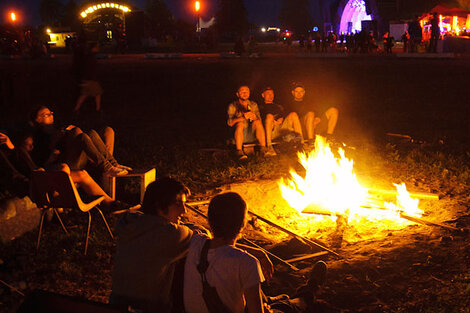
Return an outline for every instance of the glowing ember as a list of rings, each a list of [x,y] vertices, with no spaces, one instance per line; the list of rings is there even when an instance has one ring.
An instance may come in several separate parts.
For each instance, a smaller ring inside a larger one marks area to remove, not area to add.
[[[395,185],[397,189],[397,194],[395,203],[384,202],[370,196],[367,188],[360,185],[353,171],[353,161],[346,158],[343,149],[338,149],[339,158],[336,158],[323,137],[317,136],[314,150],[308,153],[298,153],[299,161],[306,171],[304,178],[292,170],[290,171],[291,179],[280,179],[279,186],[283,197],[291,207],[303,214],[322,214],[321,219],[330,219],[335,220],[337,215],[347,216],[349,224],[355,224],[355,228],[367,227],[366,222],[380,223],[380,227],[384,229],[396,229],[413,223],[399,217],[401,213],[420,218],[423,212],[418,208],[419,200],[411,198],[404,183],[400,185]]]

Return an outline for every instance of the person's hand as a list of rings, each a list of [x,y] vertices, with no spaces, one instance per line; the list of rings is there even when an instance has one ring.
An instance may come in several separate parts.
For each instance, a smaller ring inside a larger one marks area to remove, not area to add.
[[[263,274],[266,279],[266,280],[270,280],[272,277],[274,270],[273,265],[271,261],[265,252],[260,250],[260,251],[256,256],[260,263]]]
[[[275,120],[274,119],[274,124],[277,125],[281,125],[283,122],[283,118],[279,118]]]
[[[247,119],[252,121],[257,119],[256,113],[255,115],[254,113],[250,111],[251,112],[248,112],[244,113],[244,117]]]
[[[6,134],[2,133],[0,133],[0,145],[4,144],[6,145],[8,149],[14,149],[15,147],[8,136]]]

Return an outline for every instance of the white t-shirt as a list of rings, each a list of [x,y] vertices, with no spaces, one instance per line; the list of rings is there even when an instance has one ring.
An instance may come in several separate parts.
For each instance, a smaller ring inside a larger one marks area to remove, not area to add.
[[[234,313],[244,313],[245,304],[244,293],[246,289],[254,286],[264,281],[264,279],[259,262],[256,258],[244,251],[232,246],[227,245],[208,250],[208,258],[209,266],[206,272],[206,278],[209,284],[217,289],[218,294],[223,303]],[[201,250],[207,237],[202,235],[196,235],[192,237],[185,265],[184,282],[184,302],[186,313],[208,313],[202,294],[202,287],[201,276],[197,269],[199,262]]]

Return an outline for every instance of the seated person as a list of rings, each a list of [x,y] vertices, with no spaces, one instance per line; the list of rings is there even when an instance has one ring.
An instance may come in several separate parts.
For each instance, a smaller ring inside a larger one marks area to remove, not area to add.
[[[300,83],[294,83],[291,91],[293,98],[288,109],[292,112],[296,112],[300,118],[306,130],[308,143],[313,145],[314,141],[315,129],[321,122],[326,120],[326,137],[331,138],[334,132],[337,122],[339,112],[337,108],[333,107],[328,108],[324,113],[319,110],[319,105],[314,104],[304,100],[306,92],[304,85]]]
[[[87,164],[88,160],[91,160],[95,166],[102,170],[105,175],[114,176],[119,176],[126,175],[131,168],[119,164],[109,152],[98,134],[92,129],[87,135],[77,127],[70,125],[64,129],[57,128],[54,122],[54,116],[50,109],[44,106],[40,106],[32,113],[32,121],[34,125],[34,139],[36,147],[32,156],[36,163],[41,166],[47,166],[52,163],[65,163],[73,170],[83,170]]]
[[[248,86],[243,85],[238,88],[236,94],[238,99],[235,101],[229,104],[227,112],[228,116],[227,125],[235,128],[234,133],[235,143],[237,151],[237,157],[241,160],[247,159],[246,155],[243,151],[243,144],[245,139],[254,134],[261,147],[262,154],[266,152],[265,134],[260,115],[257,103],[249,99],[250,95],[250,90]]]
[[[177,262],[186,256],[190,241],[193,235],[193,231],[180,223],[180,217],[186,212],[185,203],[189,190],[181,183],[171,178],[162,178],[148,185],[143,199],[142,210],[143,214],[127,213],[119,220],[115,230],[118,237],[112,279],[112,292],[110,298],[110,303],[118,308],[127,311],[128,307],[145,312],[169,312],[172,308],[172,292],[173,278]]]
[[[262,293],[260,284],[272,274],[272,264],[266,264],[267,256],[260,250],[244,246],[245,250],[249,248],[248,252],[234,247],[237,240],[246,223],[247,210],[245,201],[236,193],[231,192],[214,196],[209,205],[208,216],[212,239],[202,235],[195,235],[191,241],[185,265],[184,282],[184,304],[186,313],[209,313],[206,300],[203,296],[203,278],[211,286],[215,288],[221,301],[226,308],[224,311],[235,313],[258,313],[263,312]],[[297,298],[290,299],[286,296],[281,303],[274,303],[272,307],[288,307],[290,312],[298,312],[312,307],[314,295],[318,288],[326,280],[326,264],[320,261],[313,269],[308,283],[299,289]],[[209,266],[204,270],[201,253],[204,253]]]
[[[10,150],[14,151],[10,158],[11,162],[9,168],[12,168],[13,177],[19,177],[28,183],[31,171],[44,169],[38,167],[33,161],[30,156],[34,149],[34,143],[32,135],[26,134],[24,135],[16,148],[7,135],[0,133],[0,144],[4,143]],[[86,194],[94,196],[105,196],[103,203],[105,207],[121,207],[126,205],[117,201],[115,201],[108,195],[102,189],[93,179],[86,170],[71,170],[66,163],[52,165],[49,169],[63,171],[70,175],[72,181],[80,187]]]
[[[281,134],[282,130],[293,130],[302,137],[302,127],[297,113],[291,111],[287,116],[283,106],[274,102],[274,92],[272,88],[268,86],[264,90],[261,95],[262,95],[264,102],[261,106],[261,112],[265,121],[267,149],[266,156],[273,156],[277,154],[272,146],[272,139],[274,139]]]
[[[22,197],[28,195],[29,191],[29,179],[23,174],[19,172],[11,161],[11,159],[17,152],[16,148],[8,136],[4,133],[0,132],[0,194],[5,194],[9,196],[13,196],[16,195]]]

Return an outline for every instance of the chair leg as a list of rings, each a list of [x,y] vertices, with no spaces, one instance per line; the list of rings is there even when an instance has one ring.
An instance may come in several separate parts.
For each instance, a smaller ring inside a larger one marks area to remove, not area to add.
[[[41,237],[42,233],[43,224],[45,216],[45,215],[47,212],[47,210],[45,209],[43,209],[41,214],[40,225],[38,235],[36,249],[36,251],[38,251]]]
[[[55,208],[53,208],[53,210],[60,223],[62,227],[62,228],[67,235],[69,233],[65,226],[64,225],[64,224],[59,214],[57,209]]]
[[[90,211],[89,211],[87,212],[89,217],[88,224],[86,239],[85,250],[84,255],[87,255],[87,251],[89,236],[91,225],[91,217],[92,219]]]
[[[111,238],[114,239],[113,233],[112,232],[101,210],[97,207],[95,207],[99,212],[104,222],[109,233]]]

